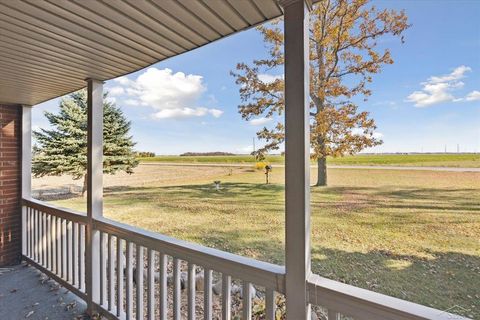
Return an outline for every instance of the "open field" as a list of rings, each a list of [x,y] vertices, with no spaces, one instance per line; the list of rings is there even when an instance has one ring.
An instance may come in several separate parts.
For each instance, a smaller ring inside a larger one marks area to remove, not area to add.
[[[328,165],[345,165],[400,166],[451,167],[480,168],[480,154],[466,153],[460,153],[444,154],[441,153],[437,154],[363,154],[338,158],[328,158]],[[148,158],[139,158],[143,162],[189,163],[254,163],[255,159],[250,155],[236,155],[234,156],[159,156]],[[272,155],[267,157],[268,162],[276,164],[284,163],[284,157],[279,155]]]
[[[474,318],[480,317],[480,173],[462,172],[329,169],[329,187],[312,188],[312,266],[314,271],[324,276],[369,289],[442,309],[457,305],[455,311]],[[275,168],[271,177],[272,184],[264,185],[264,173],[249,168],[195,167],[140,165],[132,175],[105,176],[105,216],[127,223],[205,245],[275,263],[284,263],[284,173],[282,168]],[[71,187],[72,181],[64,176],[34,180],[34,189],[42,190],[42,197],[47,197],[49,192],[60,190],[59,186]],[[85,199],[66,194],[53,201],[59,205],[84,211]],[[214,191],[213,180],[222,180],[222,190]]]

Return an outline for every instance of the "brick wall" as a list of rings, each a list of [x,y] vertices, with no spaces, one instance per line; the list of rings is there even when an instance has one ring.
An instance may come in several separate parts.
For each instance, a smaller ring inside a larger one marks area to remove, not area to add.
[[[0,105],[0,266],[12,265],[20,262],[21,250],[21,209],[20,205],[21,191],[21,108],[16,106],[10,106]]]

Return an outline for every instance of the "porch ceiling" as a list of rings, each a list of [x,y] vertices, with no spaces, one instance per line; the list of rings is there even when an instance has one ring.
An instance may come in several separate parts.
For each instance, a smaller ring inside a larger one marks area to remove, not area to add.
[[[276,0],[159,0],[149,1],[127,0],[48,0],[44,1],[32,0],[0,0],[0,103],[8,103],[34,105],[79,89],[85,86],[85,78],[92,78],[106,80],[130,73],[165,59],[199,47],[229,35],[282,15],[281,8]]]

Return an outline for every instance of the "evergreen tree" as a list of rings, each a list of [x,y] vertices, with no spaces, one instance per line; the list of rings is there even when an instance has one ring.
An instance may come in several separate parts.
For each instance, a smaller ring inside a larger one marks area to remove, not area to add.
[[[86,190],[87,150],[87,93],[85,89],[73,93],[61,100],[59,113],[45,112],[45,116],[53,129],[42,129],[33,132],[36,143],[34,147],[34,153],[32,165],[32,171],[35,177],[69,175],[76,179],[84,179],[82,194],[83,196]],[[104,147],[103,151],[104,159],[104,174],[114,174],[120,170],[131,174],[138,163],[133,150],[135,144],[129,134],[131,123],[127,121],[121,109],[107,99],[108,93],[105,93],[103,106],[104,110],[104,125],[103,129]]]

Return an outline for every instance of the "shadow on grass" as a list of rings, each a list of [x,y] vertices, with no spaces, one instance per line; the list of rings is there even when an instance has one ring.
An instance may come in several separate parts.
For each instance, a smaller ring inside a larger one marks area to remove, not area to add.
[[[313,198],[311,202],[313,205],[337,207],[341,204],[349,205],[349,210],[354,211],[368,207],[382,209],[389,209],[436,210],[469,211],[476,213],[480,213],[480,202],[471,195],[480,194],[480,189],[468,188],[403,188],[383,186],[379,187],[356,187],[346,186],[344,187],[329,187],[317,189],[312,189],[312,194],[318,194],[318,198]],[[329,201],[326,196],[333,196],[340,195],[343,197],[335,201]]]
[[[475,319],[480,318],[480,257],[456,252],[429,252],[432,258],[428,259],[409,255],[394,254],[388,251],[350,252],[319,247],[313,247],[312,252],[312,265],[313,271],[323,276],[356,286],[432,307],[442,310],[452,308],[450,312],[457,313]]]
[[[366,207],[387,208],[405,208],[414,209],[441,210],[445,209],[457,211],[480,211],[480,204],[476,199],[472,198],[472,194],[479,193],[480,189],[419,188],[399,189],[395,187],[356,187],[344,186],[340,187],[312,188],[312,205],[337,207],[342,204],[349,206],[352,211]],[[270,184],[238,183],[229,182],[221,184],[221,190],[216,190],[213,184],[198,184],[156,187],[134,187],[122,186],[105,188],[105,194],[123,197],[131,196],[133,201],[142,201],[156,195],[168,194],[173,199],[235,199],[252,201],[274,199],[283,201],[284,193],[284,185],[276,184]]]
[[[322,276],[355,286],[425,305],[441,310],[445,310],[475,319],[480,318],[480,257],[456,252],[444,252],[426,251],[430,258],[424,258],[413,255],[397,254],[382,250],[374,250],[367,252],[350,252],[318,246],[312,246],[312,271]],[[205,228],[205,232],[209,236],[202,236],[193,240],[221,250],[252,257],[260,260],[278,264],[284,264],[284,244],[265,237],[261,238],[261,230],[245,232],[241,230],[230,232],[215,231]]]
[[[272,184],[267,185],[243,183],[222,183],[220,190],[216,190],[213,184],[169,186],[163,187],[121,187],[107,188],[104,190],[106,197],[110,203],[117,205],[127,205],[131,206],[148,204],[157,208],[167,208],[180,210],[197,214],[201,213],[202,208],[207,207],[211,208],[215,207],[216,210],[225,214],[229,214],[230,205],[240,201],[243,205],[236,209],[246,208],[247,205],[254,206],[260,206],[263,212],[271,212],[279,213],[284,202],[283,194],[284,186]]]

